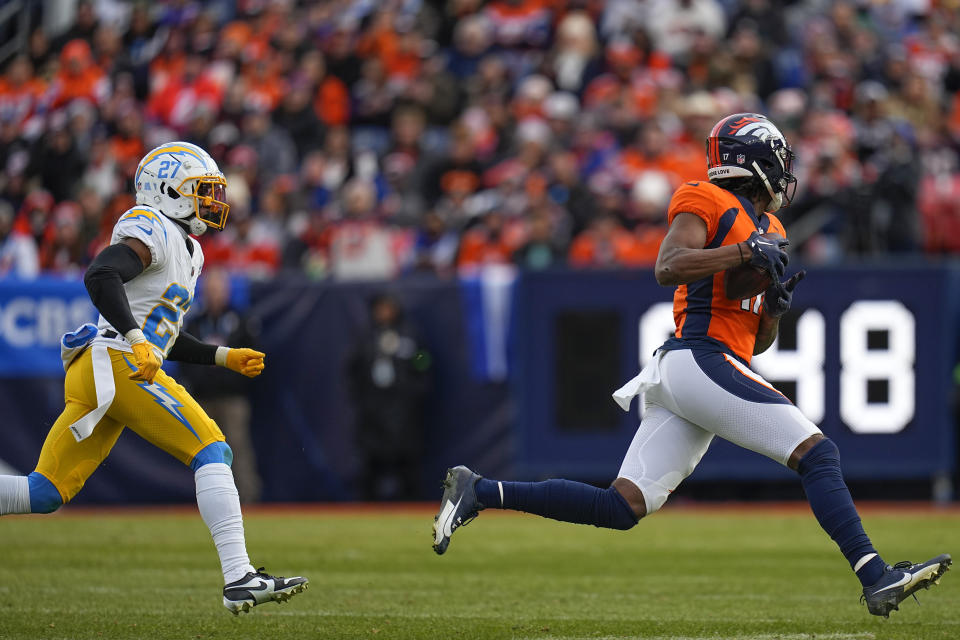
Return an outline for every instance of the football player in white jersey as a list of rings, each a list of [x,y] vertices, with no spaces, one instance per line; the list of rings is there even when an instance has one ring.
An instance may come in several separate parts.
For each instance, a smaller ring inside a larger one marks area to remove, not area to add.
[[[267,601],[282,602],[307,588],[308,579],[275,577],[253,567],[247,555],[240,504],[231,469],[232,453],[221,431],[183,387],[161,369],[162,359],[223,366],[251,378],[262,373],[265,354],[249,349],[204,344],[181,330],[183,319],[191,304],[204,259],[200,245],[192,236],[223,227],[230,207],[225,201],[226,180],[213,159],[201,147],[183,142],[170,142],[151,151],[142,159],[135,174],[137,205],[123,214],[113,229],[110,245],[94,259],[83,280],[100,315],[97,325],[87,324],[63,337],[61,349],[65,370],[65,409],[47,435],[35,471],[26,476],[0,476],[0,515],[19,513],[50,513],[72,499],[108,454],[125,426],[194,469],[198,508],[213,537],[224,575],[223,604],[235,614]]]

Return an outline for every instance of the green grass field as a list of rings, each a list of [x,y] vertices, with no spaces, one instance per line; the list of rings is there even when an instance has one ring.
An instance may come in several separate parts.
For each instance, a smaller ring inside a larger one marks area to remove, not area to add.
[[[248,547],[254,561],[281,575],[301,573],[311,578],[311,588],[285,605],[265,604],[245,616],[233,617],[221,606],[219,568],[208,532],[197,515],[187,512],[67,512],[49,517],[16,517],[0,519],[0,639],[173,638],[192,639],[375,638],[565,638],[686,638],[882,640],[960,639],[960,572],[948,572],[940,586],[920,594],[921,606],[910,600],[887,620],[871,617],[858,602],[859,586],[835,547],[805,511],[666,510],[627,533],[558,523],[529,516],[488,512],[456,534],[448,554],[437,558],[430,548],[431,515],[425,512],[259,512],[247,516]],[[890,561],[923,559],[943,551],[960,552],[960,512],[924,513],[908,510],[899,515],[867,511],[864,519],[875,542]]]

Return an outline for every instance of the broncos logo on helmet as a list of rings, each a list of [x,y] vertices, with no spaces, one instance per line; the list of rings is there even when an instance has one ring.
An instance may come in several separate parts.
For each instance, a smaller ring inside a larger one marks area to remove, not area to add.
[[[770,212],[790,204],[796,188],[796,179],[792,172],[794,155],[782,133],[765,115],[753,113],[738,113],[727,116],[715,124],[706,141],[708,176],[712,181],[734,178],[757,178],[764,186],[771,197]]]

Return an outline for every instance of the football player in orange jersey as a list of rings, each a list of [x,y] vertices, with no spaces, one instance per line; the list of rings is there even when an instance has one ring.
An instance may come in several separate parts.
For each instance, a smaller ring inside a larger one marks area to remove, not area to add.
[[[792,170],[793,154],[782,133],[763,114],[739,113],[720,119],[707,138],[708,182],[688,182],[675,192],[668,211],[669,229],[660,249],[654,274],[661,285],[676,287],[674,298],[675,335],[664,343],[641,373],[613,394],[625,411],[634,397],[644,393],[643,420],[625,456],[617,478],[607,490],[558,478],[541,482],[502,482],[483,478],[462,465],[447,470],[440,510],[434,523],[434,551],[444,554],[454,531],[473,519],[484,507],[519,510],[560,520],[616,529],[630,529],[644,516],[659,510],[673,490],[695,469],[715,435],[764,455],[797,472],[817,521],[838,545],[863,586],[863,597],[871,614],[886,616],[912,593],[936,583],[952,562],[946,553],[919,564],[904,562],[889,566],[881,559],[866,534],[842,476],[838,448],[784,396],[748,366],[752,355],[766,351],[777,334],[779,319],[791,306],[793,291],[805,272],[781,282],[787,264],[785,231],[773,212],[790,202],[796,183]],[[771,279],[766,291],[748,300],[727,299],[724,273],[747,263],[767,272]]]

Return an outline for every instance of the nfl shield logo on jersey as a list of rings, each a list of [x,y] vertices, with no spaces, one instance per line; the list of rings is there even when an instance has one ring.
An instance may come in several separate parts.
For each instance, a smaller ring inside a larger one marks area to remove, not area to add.
[[[742,165],[743,164],[744,164],[746,159],[745,154],[738,154],[736,158],[737,163]]]

